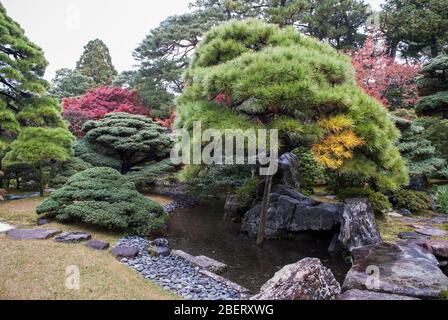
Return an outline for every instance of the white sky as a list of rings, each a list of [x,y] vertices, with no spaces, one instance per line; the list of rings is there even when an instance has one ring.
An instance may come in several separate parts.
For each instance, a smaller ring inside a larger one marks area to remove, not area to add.
[[[132,56],[132,52],[144,38],[152,28],[157,27],[160,22],[171,15],[184,13],[188,11],[188,4],[192,0],[164,0],[160,1],[152,0],[0,0],[6,9],[8,14],[24,28],[28,37],[45,51],[45,55],[50,64],[45,75],[48,80],[52,79],[56,70],[65,67],[74,68],[83,50],[84,45],[89,41],[98,38],[102,39],[109,47],[114,65],[119,72],[131,69],[136,63]],[[385,0],[365,0],[376,9]]]

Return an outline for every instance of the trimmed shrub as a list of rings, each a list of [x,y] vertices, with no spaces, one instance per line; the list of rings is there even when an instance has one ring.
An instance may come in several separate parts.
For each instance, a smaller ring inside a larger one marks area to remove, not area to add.
[[[444,213],[448,213],[448,185],[444,185],[437,188],[437,191],[435,197],[438,209],[442,212]]]
[[[328,182],[328,177],[325,172],[325,168],[315,160],[313,156],[311,151],[300,147],[293,150],[293,153],[298,157],[299,161],[300,189],[312,189],[311,187],[324,184]]]
[[[403,190],[398,191],[396,195],[397,201],[397,206],[401,209],[406,209],[412,212],[417,212],[419,211],[431,209],[432,205],[432,200],[430,196],[424,192],[420,192],[411,190],[401,189]]]
[[[387,197],[383,194],[379,192],[376,192],[368,188],[358,188],[352,187],[354,188],[345,188],[338,191],[337,196],[339,200],[343,200],[351,198],[367,198],[371,204],[375,215],[381,216],[386,212],[393,208]]]
[[[86,170],[71,177],[65,186],[55,192],[36,209],[38,214],[45,214],[49,217],[53,217],[62,222],[82,222],[108,229],[125,230],[138,235],[146,235],[163,230],[165,226],[167,217],[162,207],[158,204],[145,197],[136,190],[135,186],[114,169],[101,167]]]
[[[49,182],[49,186],[53,188],[59,188],[66,184],[69,178],[75,174],[91,168],[93,167],[88,163],[77,157],[73,157],[68,160],[62,163],[56,171],[56,174],[50,178]]]
[[[134,183],[139,190],[144,189],[144,187],[154,184],[156,180],[166,174],[175,172],[176,166],[172,164],[171,159],[167,159],[156,163],[151,163],[139,169],[132,171],[125,175],[125,176],[130,182]]]

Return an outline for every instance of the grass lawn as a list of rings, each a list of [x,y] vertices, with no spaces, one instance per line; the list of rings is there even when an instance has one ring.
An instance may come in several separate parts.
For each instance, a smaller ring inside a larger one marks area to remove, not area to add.
[[[164,299],[176,299],[177,297],[146,280],[131,269],[118,262],[109,252],[95,251],[87,248],[82,244],[65,244],[57,243],[51,240],[39,241],[14,241],[7,239],[4,234],[0,234],[0,299],[135,299],[157,300]],[[36,227],[36,218],[35,207],[43,200],[38,198],[27,199],[0,203],[0,221],[22,227]],[[81,225],[64,225],[57,223],[51,223],[40,228],[54,228],[64,231],[86,231],[92,234],[94,239],[104,240],[114,244],[123,234],[101,231]],[[70,290],[65,287],[66,277],[66,269],[70,266],[77,266],[80,271],[80,290]]]

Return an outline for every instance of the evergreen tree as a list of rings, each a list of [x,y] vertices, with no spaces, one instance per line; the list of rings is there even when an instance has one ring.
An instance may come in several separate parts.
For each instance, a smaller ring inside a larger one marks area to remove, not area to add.
[[[303,20],[304,26],[303,31],[308,34],[316,37],[329,43],[334,47],[338,49],[353,49],[362,45],[366,37],[359,31],[361,27],[365,25],[367,20],[370,15],[369,6],[362,1],[354,0],[310,0],[309,13],[303,16]]]
[[[448,54],[445,53],[433,59],[420,70],[420,75],[417,79],[417,86],[419,95],[421,98],[417,103],[415,107],[417,112],[423,115],[431,115],[441,117],[447,119],[448,117]]]
[[[121,173],[126,174],[134,166],[149,161],[159,161],[168,157],[170,152],[172,142],[165,128],[146,117],[137,115],[133,115],[126,113],[111,113],[101,120],[97,121],[90,121],[85,123],[83,130],[86,133],[85,138],[88,143],[102,147],[109,154],[115,155],[121,159]]]
[[[52,86],[49,92],[52,96],[60,100],[64,98],[78,97],[84,94],[95,86],[93,78],[86,76],[82,74],[77,70],[72,70],[65,68],[59,70],[57,70],[55,78],[52,81]]]
[[[25,35],[23,29],[7,15],[4,8],[0,3],[0,140],[0,170],[2,166],[2,159],[6,159],[6,166],[21,164],[35,166],[39,168],[40,189],[43,195],[44,181],[43,166],[54,160],[65,160],[70,154],[70,145],[73,139],[61,117],[61,108],[58,101],[44,94],[49,85],[42,77],[48,64],[41,49],[30,41]]]
[[[439,55],[441,48],[448,42],[448,6],[446,0],[387,0],[382,7],[381,18],[381,28],[386,35],[388,43],[391,48],[390,53],[394,58],[399,50],[404,57],[418,58],[425,57],[435,57]]]
[[[52,161],[66,161],[71,155],[71,145],[74,140],[73,136],[65,128],[36,128],[30,127],[22,130],[19,136],[11,145],[11,151],[6,155],[5,160],[7,166],[10,163],[26,163],[37,167],[39,174],[39,189],[42,197],[44,194],[45,181],[44,172],[44,167]]]
[[[0,88],[0,101],[3,101],[2,112],[6,110],[17,113],[22,109],[24,103],[30,96],[44,93],[48,86],[48,83],[42,79],[47,63],[42,50],[25,36],[24,30],[14,21],[8,16],[5,9],[0,2]]]
[[[110,85],[117,74],[115,67],[113,65],[109,50],[105,43],[101,39],[96,39],[91,41],[84,47],[84,51],[76,65],[76,70],[83,75],[93,79],[95,86],[100,87],[98,86]]]
[[[445,160],[438,157],[435,149],[432,145],[430,141],[424,138],[424,127],[418,125],[412,120],[399,117],[401,110],[397,110],[392,118],[396,125],[401,130],[401,138],[397,145],[400,152],[407,162],[411,179],[411,186],[424,190],[429,182],[429,178],[432,176],[445,165]]]
[[[198,48],[186,76],[187,86],[178,102],[178,115],[175,126],[191,129],[193,121],[201,121],[203,128],[243,129],[265,127],[278,129],[281,138],[282,152],[290,151],[299,146],[307,146],[316,160],[329,170],[342,175],[351,175],[362,181],[373,181],[379,189],[396,189],[407,182],[408,177],[405,163],[395,146],[400,134],[390,119],[386,109],[355,85],[354,71],[349,57],[341,54],[329,46],[299,33],[292,27],[281,29],[277,26],[254,20],[234,21],[216,27],[206,34]]]

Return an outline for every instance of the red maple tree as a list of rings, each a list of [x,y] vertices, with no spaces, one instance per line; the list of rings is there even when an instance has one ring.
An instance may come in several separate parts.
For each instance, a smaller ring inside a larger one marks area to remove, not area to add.
[[[164,127],[169,128],[167,129],[172,129],[174,123],[177,115],[175,110],[172,110],[169,117],[164,119],[156,118],[155,121]]]
[[[361,87],[371,96],[375,98],[387,107],[400,107],[415,103],[417,98],[417,94],[416,85],[414,80],[421,65],[404,62],[398,62],[387,54],[387,46],[384,35],[380,32],[373,32],[368,35],[363,47],[358,50],[348,52],[352,60],[356,73],[356,78],[357,84]]]
[[[118,87],[101,87],[87,92],[83,96],[72,98],[65,98],[63,101],[63,115],[70,123],[70,130],[76,135],[81,137],[82,133],[81,129],[84,123],[89,120],[97,120],[102,118],[109,113],[120,112],[125,112],[133,114],[149,115],[150,109],[144,105],[143,101],[136,91],[126,89]]]

